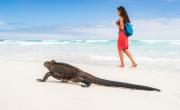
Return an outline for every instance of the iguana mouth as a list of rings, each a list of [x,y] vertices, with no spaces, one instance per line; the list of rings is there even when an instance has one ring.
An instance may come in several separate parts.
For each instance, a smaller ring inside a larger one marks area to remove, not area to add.
[[[44,66],[47,67],[48,67],[48,63],[49,63],[47,60],[45,63],[44,61]]]

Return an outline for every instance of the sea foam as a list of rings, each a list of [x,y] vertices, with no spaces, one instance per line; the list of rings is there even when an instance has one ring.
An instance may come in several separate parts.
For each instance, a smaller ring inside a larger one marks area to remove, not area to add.
[[[120,60],[117,47],[117,40],[0,40],[0,59],[6,58],[11,59],[30,60],[39,61],[52,60],[52,59],[63,62],[69,62],[89,65],[104,66],[115,66],[120,65]],[[180,40],[129,40],[129,50],[137,63],[140,70],[154,71],[159,72],[180,73]],[[125,65],[130,66],[132,65],[128,57],[124,54],[125,61]]]

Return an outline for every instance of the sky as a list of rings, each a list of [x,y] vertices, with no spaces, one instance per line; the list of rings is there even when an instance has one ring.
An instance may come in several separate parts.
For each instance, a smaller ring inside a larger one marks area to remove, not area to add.
[[[117,14],[117,6],[124,6],[126,9],[133,25],[134,33],[129,39],[136,40],[180,40],[180,21],[180,0],[0,0],[0,39],[23,40],[37,40],[41,39],[48,40],[116,40],[118,37],[118,29],[114,22],[120,17]]]

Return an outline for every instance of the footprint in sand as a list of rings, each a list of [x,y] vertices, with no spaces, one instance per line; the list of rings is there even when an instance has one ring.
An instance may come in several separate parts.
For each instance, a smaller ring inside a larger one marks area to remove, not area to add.
[[[173,96],[180,98],[180,94],[173,94]]]

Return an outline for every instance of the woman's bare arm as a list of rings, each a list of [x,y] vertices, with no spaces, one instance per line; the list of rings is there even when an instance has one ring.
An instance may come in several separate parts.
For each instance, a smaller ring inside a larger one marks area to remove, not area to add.
[[[124,18],[120,17],[121,18],[116,21],[116,25],[117,25],[119,29],[124,30],[123,19]],[[118,21],[120,21],[120,25],[119,26]]]
[[[124,18],[120,17],[120,27],[118,27],[122,30],[124,30],[124,24],[123,19]]]

